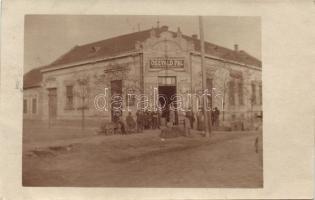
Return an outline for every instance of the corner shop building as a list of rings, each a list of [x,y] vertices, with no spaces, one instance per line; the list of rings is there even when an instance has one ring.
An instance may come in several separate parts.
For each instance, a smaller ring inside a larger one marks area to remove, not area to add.
[[[83,108],[87,120],[97,122],[104,120],[112,120],[112,111],[102,112],[95,108],[94,100],[97,95],[104,93],[104,88],[108,88],[110,96],[118,94],[126,98],[129,94],[144,94],[153,99],[152,93],[156,87],[159,94],[163,94],[169,97],[176,94],[183,96],[184,108],[190,105],[197,105],[194,100],[184,99],[189,94],[202,94],[202,81],[200,47],[200,41],[196,35],[188,36],[183,34],[179,28],[175,31],[170,31],[167,26],[160,27],[132,33],[84,45],[76,46],[49,65],[34,69],[24,75],[24,84],[23,115],[24,119],[48,120],[63,121],[67,120],[72,121],[80,120]],[[205,41],[205,63],[207,84],[206,88],[210,91],[215,90],[220,97],[211,99],[212,107],[218,107],[221,111],[220,120],[224,125],[229,126],[236,121],[241,121],[245,127],[249,124],[252,118],[262,113],[262,90],[261,73],[262,69],[261,62],[243,50],[239,50],[237,44],[232,50]],[[133,100],[129,101],[125,98],[122,102],[124,108],[129,107],[134,114],[137,103]],[[87,95],[82,99],[80,80],[87,80]],[[129,111],[123,111],[123,119]]]

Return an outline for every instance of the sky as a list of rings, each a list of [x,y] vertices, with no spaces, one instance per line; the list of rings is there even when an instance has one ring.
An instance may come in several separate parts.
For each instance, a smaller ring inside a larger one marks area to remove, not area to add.
[[[25,51],[24,58],[24,72],[28,72],[31,69],[49,64],[64,54],[76,45],[81,45],[117,36],[151,28],[156,27],[158,20],[160,26],[167,25],[171,31],[176,31],[179,26],[183,34],[190,35],[197,34],[199,38],[199,24],[197,16],[151,16],[101,15],[27,15],[25,18],[24,41],[24,47]],[[253,56],[259,59],[261,58],[261,25],[259,17],[235,17],[213,16],[203,16],[204,32],[204,37],[206,41],[222,46],[233,49],[235,44],[239,44],[239,49],[247,52]]]

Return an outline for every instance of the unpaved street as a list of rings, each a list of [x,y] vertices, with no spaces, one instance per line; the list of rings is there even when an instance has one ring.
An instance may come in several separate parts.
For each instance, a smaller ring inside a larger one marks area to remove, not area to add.
[[[23,156],[23,185],[28,186],[50,186],[123,187],[262,187],[263,182],[262,165],[262,155],[260,150],[257,154],[255,148],[255,139],[259,133],[254,132],[244,133],[222,132],[213,135],[209,141],[204,138],[198,137],[189,138],[183,137],[175,138],[161,141],[157,133],[138,134],[125,136],[104,137],[102,141],[97,143],[73,144],[66,148],[53,148],[48,151],[37,152],[37,154],[27,154]]]

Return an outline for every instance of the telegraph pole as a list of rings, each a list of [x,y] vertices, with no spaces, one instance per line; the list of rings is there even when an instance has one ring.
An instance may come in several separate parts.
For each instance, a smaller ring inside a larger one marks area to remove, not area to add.
[[[206,72],[204,62],[205,51],[204,44],[204,38],[203,25],[203,21],[202,16],[199,16],[199,20],[200,38],[201,56],[201,60],[202,78],[202,90],[204,94],[206,87]],[[209,97],[203,95],[203,109],[204,119],[205,135],[208,139],[210,137],[209,124],[207,106],[207,98]],[[211,122],[210,125],[211,127]],[[207,93],[208,95],[208,92]]]

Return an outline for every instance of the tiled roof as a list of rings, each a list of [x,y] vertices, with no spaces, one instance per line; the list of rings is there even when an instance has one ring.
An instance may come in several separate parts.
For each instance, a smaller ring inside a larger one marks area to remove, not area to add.
[[[23,78],[23,88],[25,89],[30,88],[39,87],[41,86],[42,76],[40,70],[46,67],[39,67],[34,69],[33,69],[25,74]]]
[[[151,28],[147,30],[141,31],[115,37],[100,41],[78,46],[76,46],[52,63],[44,67],[34,69],[27,73],[24,77],[24,88],[34,87],[40,85],[41,78],[40,69],[46,69],[60,65],[67,64],[98,58],[104,58],[117,55],[135,50],[135,42],[142,42],[150,37]],[[261,67],[261,61],[245,52],[246,51],[236,51],[226,48],[207,42],[205,42],[205,50],[206,54],[225,59],[254,66]],[[200,40],[186,35],[182,35],[185,39],[194,43],[195,49],[196,51],[200,51]],[[165,26],[155,30],[157,35],[164,31]],[[176,37],[176,32],[169,31]]]
[[[145,30],[143,31],[137,32],[116,37],[84,45],[76,46],[71,50],[63,56],[52,63],[48,67],[56,66],[58,65],[65,64],[82,61],[94,58],[100,58],[108,57],[131,51],[135,49],[135,43],[138,41],[142,42],[150,36],[150,30]]]
[[[254,66],[259,67],[261,67],[261,61],[254,57],[249,54],[243,50],[237,51],[233,50],[223,47],[207,42],[205,42],[205,53],[216,57],[245,64]],[[194,41],[195,49],[197,51],[200,51],[200,40],[198,39],[194,39],[190,37],[186,38]]]

